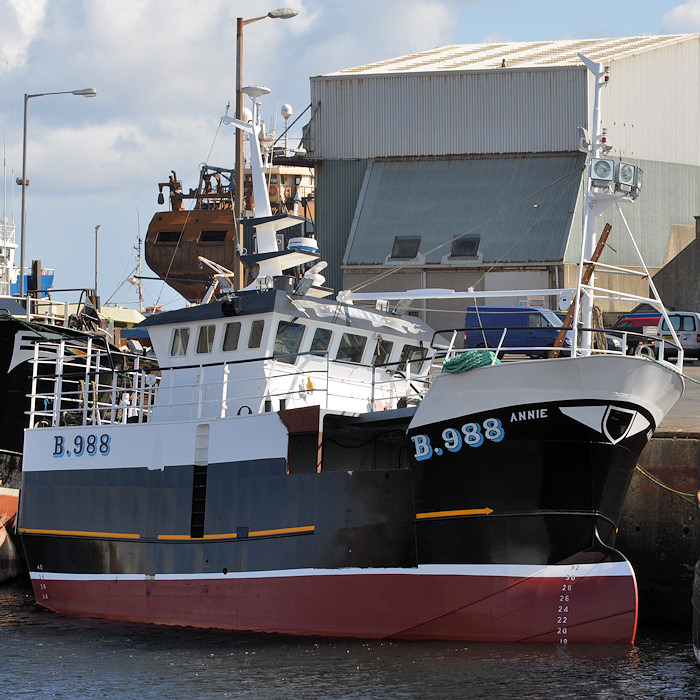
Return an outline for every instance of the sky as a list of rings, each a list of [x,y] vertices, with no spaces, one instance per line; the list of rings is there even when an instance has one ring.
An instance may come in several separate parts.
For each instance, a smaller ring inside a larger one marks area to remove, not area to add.
[[[143,237],[156,210],[158,187],[175,170],[185,189],[196,186],[201,163],[233,168],[235,150],[233,129],[217,131],[228,102],[235,106],[236,18],[252,19],[279,7],[291,7],[299,12],[292,20],[264,19],[244,28],[243,84],[268,86],[272,92],[262,100],[262,115],[268,127],[282,132],[281,105],[291,104],[294,120],[310,103],[309,77],[445,45],[501,41],[530,41],[700,32],[700,0],[636,0],[632,2],[553,0],[120,0],[0,0],[0,85],[3,89],[3,184],[0,214],[15,222],[19,241],[22,190],[14,182],[21,175],[24,94],[68,91],[93,86],[99,93],[94,99],[62,94],[28,100],[26,226],[25,264],[36,258],[56,270],[55,289],[93,287],[95,278],[95,250],[97,241],[98,290],[102,301],[137,306],[136,288],[127,281],[136,268],[136,238]],[[144,304],[178,309],[185,301],[161,282],[143,281]],[[300,136],[304,117],[289,131],[292,141]],[[153,275],[143,262],[142,275]]]

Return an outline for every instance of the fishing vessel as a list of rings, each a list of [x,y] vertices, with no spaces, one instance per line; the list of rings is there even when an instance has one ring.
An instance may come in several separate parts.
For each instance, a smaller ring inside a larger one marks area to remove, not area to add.
[[[211,269],[201,264],[199,258],[203,257],[231,269],[238,255],[254,248],[254,220],[264,211],[272,215],[290,214],[301,218],[284,232],[287,237],[307,237],[314,232],[314,171],[304,159],[289,151],[275,148],[274,132],[266,133],[262,125],[256,136],[258,151],[262,157],[265,176],[265,190],[254,193],[252,167],[246,167],[244,174],[241,219],[242,237],[239,241],[238,218],[234,210],[234,170],[205,164],[201,166],[197,186],[186,191],[176,173],[172,171],[167,181],[158,184],[158,203],[164,205],[167,191],[169,210],[156,212],[149,224],[145,241],[145,259],[151,269],[190,303],[200,303],[207,291],[211,280]]]
[[[23,290],[35,290],[34,298],[46,298],[53,284],[55,273],[54,269],[41,267],[40,263],[33,265],[31,270],[21,270],[15,263],[15,254],[18,247],[15,236],[15,226],[4,213],[0,221],[0,297],[17,297],[21,291],[21,275],[25,276]]]
[[[0,221],[0,499],[0,581],[15,577],[24,570],[24,560],[13,532],[21,482],[23,434],[28,424],[32,370],[28,362],[34,357],[33,344],[38,341],[55,341],[63,338],[72,339],[76,353],[88,337],[105,337],[111,334],[109,329],[115,322],[98,313],[92,303],[94,291],[82,290],[79,303],[59,302],[50,298],[53,281],[53,270],[42,268],[40,261],[33,261],[30,274],[25,274],[25,296],[19,296],[20,282],[20,271],[15,262],[16,243],[14,226],[4,216]]]
[[[382,638],[538,642],[633,642],[637,618],[637,589],[632,566],[615,547],[616,528],[627,488],[642,448],[683,391],[682,351],[675,364],[659,359],[594,348],[590,321],[592,300],[601,293],[593,278],[595,222],[599,208],[637,197],[639,185],[618,191],[606,169],[612,161],[600,157],[600,129],[595,127],[589,148],[587,207],[577,294],[573,294],[570,341],[551,350],[551,358],[498,361],[498,348],[461,351],[454,344],[464,329],[438,333],[405,310],[415,297],[475,301],[481,293],[432,290],[387,293],[368,307],[368,294],[346,291],[333,300],[324,286],[315,240],[279,235],[299,221],[290,215],[274,216],[264,205],[266,187],[260,151],[252,157],[253,183],[261,216],[256,219],[256,277],[235,289],[231,273],[215,261],[202,260],[213,272],[213,282],[201,304],[152,316],[145,321],[159,367],[95,372],[111,363],[106,348],[91,347],[85,355],[68,357],[69,341],[35,344],[34,381],[25,453],[19,526],[37,603],[56,612],[151,623],[293,634]],[[225,117],[224,123],[246,130],[255,149],[258,115],[249,124]],[[587,62],[596,77],[596,105],[606,76],[602,65]],[[649,303],[662,308],[653,286]],[[559,295],[562,290],[537,290],[538,294]]]
[[[0,221],[0,482],[0,582],[17,576],[24,568],[23,558],[12,535],[18,504],[21,479],[21,455],[24,429],[27,425],[28,398],[31,371],[27,364],[15,360],[19,345],[16,341],[33,333],[30,320],[38,315],[45,320],[54,314],[57,306],[46,299],[53,282],[54,270],[42,268],[40,261],[34,261],[30,274],[24,273],[24,290],[33,290],[24,297],[19,297],[21,271],[15,263],[15,255],[18,245],[15,238],[15,225],[3,212]]]

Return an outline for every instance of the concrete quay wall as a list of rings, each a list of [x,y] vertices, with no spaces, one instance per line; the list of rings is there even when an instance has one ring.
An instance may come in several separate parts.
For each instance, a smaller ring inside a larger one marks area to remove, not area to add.
[[[640,469],[635,470],[620,521],[616,546],[631,562],[636,573],[639,593],[639,624],[641,628],[662,626],[687,627],[689,634],[692,617],[691,598],[694,565],[700,555],[700,515],[695,496],[700,484],[700,434],[693,434],[657,432],[641,455],[639,462]]]

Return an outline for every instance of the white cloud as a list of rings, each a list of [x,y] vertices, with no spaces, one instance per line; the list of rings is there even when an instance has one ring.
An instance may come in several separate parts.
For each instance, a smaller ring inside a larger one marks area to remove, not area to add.
[[[0,16],[3,20],[0,24],[0,58],[14,66],[23,64],[26,58],[28,48],[42,26],[44,19],[47,0],[0,0]]]
[[[662,25],[667,31],[674,32],[700,32],[700,0],[687,0],[678,5],[662,16]]]
[[[404,51],[412,52],[435,47],[449,43],[454,35],[457,22],[457,18],[454,11],[450,9],[450,3],[434,1],[432,2],[423,2],[401,3],[397,2],[381,3],[380,21],[390,40],[387,45],[388,51],[393,46],[402,46]],[[393,56],[389,53],[387,59]]]

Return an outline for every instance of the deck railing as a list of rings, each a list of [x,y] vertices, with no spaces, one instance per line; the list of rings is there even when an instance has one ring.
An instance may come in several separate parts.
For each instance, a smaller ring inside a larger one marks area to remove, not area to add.
[[[30,427],[55,427],[61,425],[97,425],[132,422],[210,419],[255,414],[278,409],[315,405],[330,409],[363,412],[417,404],[428,389],[430,380],[427,372],[411,373],[411,367],[428,367],[431,358],[373,366],[330,360],[326,352],[299,353],[294,355],[261,358],[255,361],[229,362],[187,370],[169,369],[163,372],[151,366],[143,366],[140,356],[114,354],[103,344],[90,339],[82,344],[69,340],[37,342],[34,349],[30,410]]]
[[[554,348],[552,344],[540,345],[520,345],[510,342],[514,335],[529,331],[548,335],[559,330],[572,331],[571,327],[544,329],[525,327],[468,327],[435,331],[433,338],[433,347],[437,345],[436,338],[445,336],[452,337],[448,352],[448,357],[466,351],[456,347],[456,340],[460,333],[478,335],[483,339],[474,345],[469,341],[468,349],[486,348],[492,350],[500,360],[509,355],[525,355],[533,357],[548,357]],[[679,344],[669,339],[664,340],[657,335],[651,335],[634,332],[603,328],[579,329],[579,333],[589,330],[596,339],[591,350],[585,350],[585,354],[630,354],[641,355],[662,360],[665,354],[679,355],[682,361],[682,349]],[[569,356],[573,350],[567,340],[558,353],[562,357]],[[491,337],[498,335],[498,342],[490,345],[485,339],[485,332]],[[584,354],[580,347],[574,350],[575,354]]]
[[[30,427],[40,427],[64,425],[87,425],[146,420],[152,409],[158,379],[151,372],[140,367],[140,356],[125,356],[112,352],[100,338],[81,340],[68,339],[35,343],[30,401]]]

